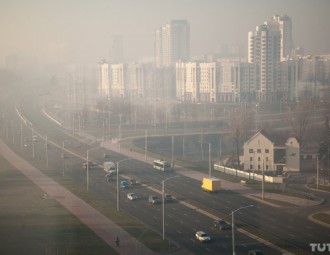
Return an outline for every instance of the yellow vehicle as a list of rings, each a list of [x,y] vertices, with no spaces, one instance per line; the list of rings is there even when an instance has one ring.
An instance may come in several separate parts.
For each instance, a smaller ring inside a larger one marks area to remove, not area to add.
[[[212,192],[216,192],[220,190],[221,186],[221,182],[220,179],[214,178],[203,178],[202,183],[202,184],[201,188],[206,191]]]

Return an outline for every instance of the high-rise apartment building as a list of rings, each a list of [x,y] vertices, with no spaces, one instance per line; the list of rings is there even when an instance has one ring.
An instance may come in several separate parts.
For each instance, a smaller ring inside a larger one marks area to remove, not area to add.
[[[128,93],[127,74],[127,66],[124,64],[114,64],[110,66],[110,70],[111,90],[112,97],[120,98],[124,98],[126,97]]]
[[[251,69],[253,80],[253,84],[252,84],[255,88],[257,95],[257,100],[262,102],[271,101],[277,100],[279,96],[278,85],[277,87],[280,77],[280,73],[281,35],[279,31],[274,29],[266,24],[256,26],[256,31],[250,31],[248,34],[248,61],[251,65]]]
[[[216,64],[215,62],[212,62],[208,63],[200,63],[199,66],[200,76],[199,74],[200,79],[199,84],[199,88],[200,100],[203,102],[208,102],[215,103],[217,100],[217,75]]]
[[[101,96],[109,98],[110,96],[110,92],[109,73],[109,64],[105,61],[107,60],[102,60],[98,65],[98,91]]]
[[[282,72],[284,69],[280,66],[282,61],[289,60],[293,53],[292,24],[291,18],[286,15],[274,15],[262,25],[257,26],[255,31],[250,31],[248,34],[248,61],[250,64],[250,78],[251,76],[249,86],[254,87],[258,101],[266,102],[277,101],[286,97],[288,91],[287,82],[283,82]]]
[[[155,46],[154,44],[155,52],[155,61],[157,67],[167,67],[174,66],[177,61],[188,61],[190,58],[190,28],[189,23],[185,20],[173,20],[161,27],[155,31]]]
[[[294,47],[293,48],[292,27],[292,22],[290,17],[286,15],[273,15],[269,21],[265,22],[265,24],[267,24],[270,29],[275,30],[280,32],[281,37],[280,41],[281,47],[281,61],[283,61],[287,59],[292,56],[293,51]]]

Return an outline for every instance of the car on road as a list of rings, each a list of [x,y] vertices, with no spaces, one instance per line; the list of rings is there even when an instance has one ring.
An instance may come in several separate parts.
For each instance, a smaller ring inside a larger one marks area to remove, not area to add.
[[[37,135],[33,135],[33,141],[35,142],[40,140],[38,136]]]
[[[109,173],[105,175],[105,180],[108,182],[112,181],[113,179],[112,175],[113,176],[111,173]]]
[[[196,239],[197,240],[201,242],[210,242],[211,240],[211,238],[206,232],[202,231],[197,231],[195,235]]]
[[[165,194],[164,197],[165,202],[172,202],[173,201],[173,197],[169,194]]]
[[[97,167],[97,164],[91,161],[89,161],[88,166],[89,166],[89,170],[93,168]],[[87,170],[87,162],[85,162],[84,164],[83,162],[82,168],[83,170]]]
[[[125,181],[121,181],[120,183],[120,187],[122,188],[127,189],[129,188],[129,183],[128,182],[124,180]]]
[[[216,227],[220,229],[221,230],[226,230],[231,229],[231,225],[226,222],[227,221],[221,220],[218,220],[214,221],[214,227]]]
[[[110,158],[110,155],[108,154],[103,154],[103,157],[106,159]]]
[[[156,196],[154,195],[150,195],[149,198],[149,200],[148,200],[150,204],[159,204],[160,203],[160,199]]]
[[[130,185],[136,185],[137,183],[136,179],[132,178],[131,178],[129,182],[130,182]]]
[[[134,193],[128,193],[127,196],[128,199],[131,200],[137,200],[138,198],[138,196]]]

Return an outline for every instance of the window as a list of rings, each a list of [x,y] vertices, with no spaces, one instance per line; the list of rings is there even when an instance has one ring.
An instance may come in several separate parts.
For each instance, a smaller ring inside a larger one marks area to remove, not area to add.
[[[265,153],[269,153],[269,149],[265,149]]]
[[[258,157],[258,161],[260,162],[260,157]]]
[[[253,165],[250,165],[250,169],[252,170],[253,169]]]
[[[257,153],[261,153],[261,149],[257,149]]]
[[[249,153],[253,153],[253,149],[249,149]]]
[[[250,157],[250,161],[253,161],[253,157]]]

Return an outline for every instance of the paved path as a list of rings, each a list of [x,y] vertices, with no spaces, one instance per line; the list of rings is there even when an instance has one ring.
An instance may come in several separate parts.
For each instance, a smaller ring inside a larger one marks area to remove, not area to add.
[[[59,203],[79,219],[109,245],[113,247],[119,254],[155,254],[154,252],[131,236],[131,235],[121,228],[108,218],[96,210],[79,198],[37,169],[24,159],[16,154],[0,139],[0,153],[5,158],[16,168],[35,184],[45,193]],[[116,236],[119,236],[120,240],[120,248],[115,245]]]

